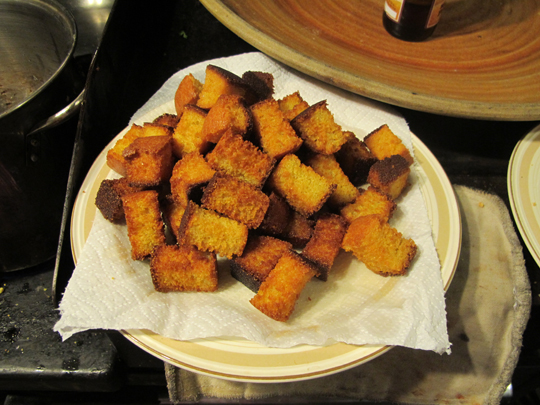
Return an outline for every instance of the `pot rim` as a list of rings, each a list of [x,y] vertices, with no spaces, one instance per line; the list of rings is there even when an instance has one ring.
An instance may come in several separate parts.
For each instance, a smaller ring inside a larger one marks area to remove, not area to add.
[[[24,107],[27,104],[40,95],[56,78],[62,74],[68,64],[74,53],[77,41],[77,27],[75,19],[69,10],[55,0],[2,0],[3,3],[16,3],[27,4],[34,7],[45,9],[53,15],[59,16],[68,28],[70,32],[71,44],[70,48],[63,60],[54,73],[47,78],[39,87],[23,100],[12,107],[0,113],[0,120],[5,117]]]

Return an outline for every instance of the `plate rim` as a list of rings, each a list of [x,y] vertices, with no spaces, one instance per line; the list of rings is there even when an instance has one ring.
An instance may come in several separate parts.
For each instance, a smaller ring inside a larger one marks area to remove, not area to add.
[[[507,173],[507,186],[510,205],[516,225],[525,244],[538,266],[540,266],[540,226],[535,217],[533,210],[533,203],[537,203],[540,208],[540,201],[536,202],[530,201],[531,194],[528,185],[530,177],[531,167],[536,154],[540,153],[540,142],[533,142],[537,140],[540,141],[540,125],[537,125],[524,136],[518,142],[514,148],[510,158]],[[526,196],[526,202],[523,200]]]
[[[215,367],[204,367],[180,359],[163,352],[159,348],[162,344],[158,339],[166,339],[155,334],[136,329],[126,329],[120,331],[125,337],[140,348],[152,355],[166,362],[189,370],[197,373],[228,380],[242,382],[255,382],[266,383],[300,381],[320,377],[337,373],[370,361],[395,347],[387,345],[350,345],[339,342],[335,344],[348,346],[352,348],[351,352],[362,351],[369,347],[371,352],[354,360],[347,361],[334,367],[320,368],[307,364],[304,370],[278,376],[263,372],[252,370],[242,373],[228,373]],[[432,169],[440,183],[445,194],[444,201],[449,212],[455,216],[452,231],[448,233],[448,237],[453,239],[445,258],[441,259],[439,251],[437,250],[441,264],[441,272],[445,272],[447,278],[443,279],[445,292],[449,288],[458,264],[461,247],[461,216],[455,192],[444,170],[436,158],[423,142],[415,135],[411,133],[416,162],[415,170],[424,170],[422,164]],[[97,184],[95,177],[102,171],[106,171],[110,174],[114,172],[106,166],[106,152],[130,127],[126,127],[106,146],[91,167],[77,195],[73,208],[71,223],[71,243],[73,258],[76,264],[80,249],[75,230],[77,219],[77,212],[84,202],[88,202],[95,193]],[[92,219],[98,211],[94,204]],[[186,341],[192,345],[198,342]],[[437,209],[441,208],[438,203]]]
[[[369,98],[386,103],[429,113],[466,118],[477,118],[495,120],[519,120],[532,121],[540,118],[540,102],[534,103],[494,103],[456,99],[428,95],[379,82],[344,71],[314,59],[262,32],[238,15],[220,0],[200,0],[204,7],[218,20],[234,33],[269,56],[291,67],[323,81]]]

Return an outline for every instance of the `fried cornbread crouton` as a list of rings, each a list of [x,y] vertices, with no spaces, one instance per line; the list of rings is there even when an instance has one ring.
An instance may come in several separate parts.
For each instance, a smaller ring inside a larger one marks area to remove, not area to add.
[[[302,251],[302,255],[315,264],[320,269],[319,279],[326,281],[335,259],[340,251],[342,241],[347,229],[348,224],[341,216],[329,213],[320,216],[317,220],[313,231],[313,235]]]
[[[155,290],[159,292],[189,291],[202,292],[212,292],[218,290],[218,282],[216,258],[214,254],[200,251],[190,245],[162,245],[155,248],[152,256],[150,266],[150,271]]]
[[[217,173],[205,188],[201,202],[203,208],[210,209],[246,225],[249,229],[255,229],[260,225],[264,218],[269,205],[269,197],[259,189],[250,184],[239,179],[225,174]]]
[[[121,178],[119,179],[104,179],[101,183],[96,196],[95,202],[96,206],[107,220],[114,222],[120,221],[124,219],[124,211],[122,201],[122,196],[143,190],[141,187],[134,187],[130,186],[127,178]]]
[[[180,205],[187,206],[190,191],[195,187],[203,184],[209,182],[216,172],[210,166],[201,154],[197,152],[191,152],[178,161],[174,166],[170,180],[171,192],[173,200]]]
[[[409,165],[413,163],[413,159],[409,151],[402,142],[400,138],[392,132],[388,125],[385,124],[373,131],[364,138],[364,142],[372,153],[377,159],[382,160],[393,155],[401,155],[407,161]]]
[[[262,187],[270,173],[274,165],[274,160],[268,155],[260,150],[252,143],[243,139],[243,137],[229,130],[222,137],[213,150],[206,155],[206,159],[212,168],[238,178],[257,187]]]
[[[278,102],[272,98],[270,98],[250,106],[253,115],[255,135],[263,151],[269,155],[274,159],[278,160],[287,154],[296,152],[304,142],[299,138],[279,107]]]
[[[331,183],[336,184],[336,188],[328,200],[328,203],[333,207],[339,208],[354,201],[360,192],[350,181],[343,171],[333,155],[314,154],[306,160],[306,164],[313,168],[315,172],[329,180]]]
[[[287,251],[292,250],[292,244],[273,237],[268,236],[252,235],[248,240],[242,256],[235,258],[231,263],[231,275],[253,291],[257,292],[261,284],[276,265],[281,256]]]
[[[349,137],[335,121],[332,113],[328,108],[326,99],[309,107],[292,120],[291,124],[296,131],[304,141],[305,145],[314,152],[328,155],[337,152]]]
[[[184,108],[187,104],[196,105],[199,98],[199,95],[202,89],[203,84],[198,80],[190,73],[183,78],[178,87],[175,93],[174,101],[175,107],[176,112],[179,117],[183,114]]]
[[[336,186],[324,177],[316,173],[311,167],[304,165],[296,155],[289,154],[282,159],[273,171],[268,180],[270,188],[281,196],[285,198],[289,205],[303,215],[307,217],[318,211],[332,194]]]
[[[302,112],[308,108],[309,108],[309,104],[303,99],[298,91],[289,95],[288,95],[283,98],[278,100],[279,107],[283,111],[285,118],[290,121]]]
[[[408,178],[410,171],[409,163],[400,155],[393,155],[393,156],[386,158],[375,163],[370,169],[368,177],[368,183],[380,191],[388,195],[394,201],[402,192],[408,184]]]
[[[150,137],[140,137],[134,140],[128,147],[124,149],[123,154],[126,164],[126,176],[131,186],[146,187],[156,186],[170,179],[173,166],[173,160],[171,136],[152,136]]]
[[[349,132],[348,140],[334,156],[340,165],[344,173],[345,173],[354,186],[360,186],[366,183],[370,167],[378,160],[369,150],[364,142],[359,139],[351,132]]]
[[[181,225],[179,231],[179,243],[186,243],[194,245],[201,251],[213,252],[231,259],[235,256],[241,255],[247,242],[248,232],[247,226],[227,217],[222,216],[211,210],[205,209],[190,201],[183,216]]]
[[[170,128],[174,130],[179,121],[179,119],[178,115],[174,114],[165,113],[155,118],[152,122],[152,124],[163,126]]]
[[[205,75],[205,80],[196,105],[207,110],[211,109],[221,95],[237,95],[243,97],[248,102],[255,99],[253,92],[245,81],[235,74],[227,70],[214,65],[209,64],[206,68]]]
[[[274,236],[281,235],[286,229],[289,223],[289,219],[291,214],[291,209],[285,200],[272,191],[269,196],[269,205],[263,221],[259,226],[258,231]]]
[[[260,101],[272,97],[274,90],[274,78],[271,73],[255,71],[247,71],[242,74],[242,78],[251,88],[257,97],[256,101]]]
[[[380,192],[372,186],[369,186],[366,190],[361,189],[361,194],[357,197],[355,201],[341,209],[340,213],[342,217],[350,223],[355,219],[361,216],[375,214],[380,216],[383,220],[388,222],[397,206],[395,202],[390,199],[387,195]]]
[[[163,216],[165,223],[170,231],[174,236],[177,242],[179,238],[179,231],[181,223],[187,204],[183,205],[175,202],[172,198],[172,196],[168,196],[164,205],[163,210]]]
[[[263,313],[274,320],[284,322],[288,320],[294,310],[296,303],[307,283],[317,274],[317,270],[309,263],[299,255],[289,250],[282,255],[274,268],[262,283],[257,293],[250,301],[251,304]]]
[[[201,136],[206,140],[213,143],[217,143],[221,137],[228,129],[232,129],[235,133],[243,135],[248,133],[252,130],[253,123],[251,111],[245,105],[243,98],[237,95],[221,95],[208,113],[204,122]]]
[[[153,190],[147,190],[126,195],[122,197],[122,201],[124,209],[126,221],[128,236],[131,246],[131,256],[133,260],[142,260],[150,256],[154,248],[159,245],[165,243],[164,224],[161,215],[157,191]]]
[[[173,152],[177,158],[181,158],[187,154],[193,152],[205,153],[211,144],[202,136],[202,131],[207,112],[202,109],[188,103],[184,108],[182,115],[177,125],[174,130],[173,137]]]
[[[359,217],[350,224],[342,243],[342,247],[347,251],[351,252],[372,271],[383,276],[396,276],[405,274],[416,254],[417,248],[415,242],[411,239],[405,239],[402,234],[392,227],[378,215],[369,215]]]
[[[289,217],[289,221],[286,228],[281,236],[285,240],[289,241],[295,249],[303,249],[310,239],[313,233],[314,221],[310,220],[296,211],[292,210]]]
[[[172,133],[171,129],[162,125],[151,123],[145,123],[142,125],[133,124],[120,140],[118,140],[112,148],[107,151],[107,165],[116,172],[123,176],[126,176],[126,164],[123,155],[123,151],[136,139],[140,137],[157,136],[170,136]]]

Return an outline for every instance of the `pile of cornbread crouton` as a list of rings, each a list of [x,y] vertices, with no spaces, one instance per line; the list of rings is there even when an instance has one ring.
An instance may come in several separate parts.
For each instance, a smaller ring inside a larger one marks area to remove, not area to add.
[[[231,275],[255,293],[249,303],[267,316],[278,321],[288,321],[302,290],[308,282],[325,282],[329,279],[334,261],[342,249],[351,252],[371,270],[383,276],[405,275],[416,253],[416,244],[389,225],[398,198],[409,184],[408,179],[413,160],[409,151],[387,125],[380,126],[361,140],[337,124],[325,100],[309,105],[298,91],[281,99],[274,98],[274,77],[266,72],[247,71],[241,77],[215,65],[207,65],[203,83],[189,73],[180,82],[174,98],[176,114],[165,114],[141,125],[133,124],[107,153],[107,165],[122,177],[103,180],[96,197],[96,205],[107,220],[126,224],[133,260],[149,260],[150,276],[157,292],[211,292],[218,290],[217,256],[228,259]]]

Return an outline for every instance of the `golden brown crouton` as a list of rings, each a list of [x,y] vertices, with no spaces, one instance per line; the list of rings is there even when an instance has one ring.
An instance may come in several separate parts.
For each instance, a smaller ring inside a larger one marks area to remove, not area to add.
[[[382,160],[393,155],[401,155],[407,161],[409,165],[413,163],[413,159],[409,151],[402,142],[401,139],[392,132],[388,125],[385,124],[373,131],[364,138],[364,142],[372,153],[377,159]]]
[[[228,129],[232,129],[236,133],[240,135],[248,134],[251,130],[253,125],[252,115],[250,109],[246,107],[243,98],[237,95],[221,95],[206,116],[202,130],[202,137],[206,140],[213,143],[217,143],[221,137]]]
[[[304,141],[305,145],[314,152],[329,155],[337,152],[349,137],[335,121],[333,115],[327,107],[326,99],[309,107],[292,120],[291,124],[296,131]]]
[[[369,215],[359,217],[350,224],[341,246],[347,251],[350,251],[372,271],[383,276],[391,276],[404,275],[409,267],[416,254],[417,248],[415,242],[411,239],[406,239],[394,228],[393,228],[378,215]]]
[[[252,102],[257,102],[272,97],[274,90],[274,78],[271,73],[255,71],[247,71],[242,74],[242,78],[251,88],[256,96],[256,99]]]
[[[156,248],[152,255],[150,266],[150,271],[155,290],[159,292],[181,292],[185,291],[208,292],[212,292],[218,290],[218,281],[216,259],[215,255],[207,252],[201,252],[191,245],[161,245]]]
[[[171,136],[153,136],[149,137],[140,137],[134,140],[122,153],[126,163],[126,176],[131,186],[146,187],[156,186],[170,179],[173,166],[173,158],[171,140]]]
[[[409,163],[400,155],[393,155],[393,156],[386,158],[375,163],[371,168],[367,179],[369,184],[386,194],[393,200],[397,198],[408,184],[408,178],[410,171]]]
[[[285,322],[290,318],[300,294],[307,284],[317,273],[316,269],[297,254],[289,250],[282,255],[274,268],[262,283],[257,293],[249,302],[267,316],[277,321]]]
[[[333,155],[314,154],[307,159],[306,164],[313,168],[315,172],[329,180],[331,183],[336,184],[336,188],[328,200],[328,202],[332,207],[339,208],[354,201],[360,192],[350,181],[343,171]]]
[[[123,137],[117,141],[115,145],[107,153],[107,165],[116,172],[123,176],[126,176],[126,166],[123,154],[124,149],[128,147],[136,138],[152,136],[168,136],[172,135],[172,130],[165,126],[152,123],[145,123],[142,125],[133,124]]]
[[[202,83],[198,80],[190,73],[183,78],[178,87],[175,93],[174,99],[176,112],[179,117],[183,114],[184,108],[187,104],[196,105],[199,98],[199,95],[203,87]]]
[[[211,210],[205,209],[190,201],[184,214],[179,232],[179,243],[186,243],[195,245],[199,250],[213,252],[231,259],[235,256],[241,255],[247,242],[248,232],[247,226],[227,217],[222,216]]]
[[[211,152],[207,154],[206,158],[211,167],[215,170],[223,172],[232,176],[237,177],[257,187],[262,187],[273,167],[274,161],[270,156],[258,149],[255,145],[229,130],[222,137]]]
[[[184,107],[183,113],[177,125],[174,130],[173,137],[173,152],[177,158],[181,158],[187,154],[193,152],[205,153],[211,144],[202,136],[202,130],[207,113],[206,111],[193,105],[189,104]]]
[[[283,111],[285,118],[290,121],[294,119],[298,115],[309,107],[309,104],[303,99],[298,91],[286,96],[278,101],[279,107]]]
[[[243,97],[248,103],[248,100],[253,98],[252,91],[242,78],[227,70],[214,65],[209,64],[206,68],[205,75],[205,80],[196,105],[207,110],[211,109],[221,95],[237,95]]]
[[[235,258],[231,263],[231,275],[253,291],[257,292],[261,284],[276,265],[281,256],[292,248],[291,244],[282,240],[268,236],[252,235],[248,240],[242,256]]]
[[[315,225],[312,237],[306,245],[301,254],[314,263],[320,269],[319,279],[326,281],[335,259],[340,251],[342,241],[347,229],[348,224],[343,218],[338,215],[329,213],[320,216]]]
[[[165,200],[166,200],[163,208],[163,216],[165,223],[172,234],[175,238],[177,242],[179,238],[179,230],[181,223],[187,204],[183,205],[175,202],[172,198],[172,196],[168,196]]]
[[[314,221],[311,220],[305,217],[296,211],[292,210],[289,217],[289,221],[286,228],[281,236],[285,240],[291,242],[294,248],[299,249],[303,249],[312,236],[313,233]]]
[[[348,140],[335,155],[336,160],[338,161],[344,173],[345,173],[354,186],[360,186],[366,183],[370,167],[378,160],[369,150],[364,142],[359,139],[352,133],[349,133]]]
[[[250,184],[239,179],[225,174],[217,173],[213,178],[205,189],[201,200],[203,208],[211,209],[219,213],[244,224],[251,229],[255,229],[260,225],[264,218],[269,205],[269,197],[259,189]]]
[[[361,216],[375,214],[380,216],[385,221],[389,220],[397,206],[395,202],[390,199],[387,195],[380,192],[372,186],[370,186],[365,190],[361,190],[361,194],[357,197],[355,201],[348,205],[342,208],[340,212],[342,217],[350,223],[355,219]]]
[[[179,119],[178,115],[174,114],[165,113],[155,118],[152,122],[154,124],[164,126],[170,128],[174,130],[179,121]]]
[[[291,209],[285,200],[272,191],[269,196],[269,206],[266,212],[265,218],[257,230],[270,235],[281,235],[287,228],[291,214]]]
[[[172,198],[177,203],[185,207],[187,206],[190,191],[195,187],[203,184],[209,182],[215,173],[215,170],[211,168],[202,155],[197,152],[193,152],[186,155],[180,160],[174,166],[170,180]]]
[[[104,179],[101,183],[96,196],[95,202],[96,206],[107,220],[114,222],[125,220],[122,198],[125,195],[140,191],[142,191],[142,187],[132,187],[126,178],[121,178],[119,179]]]
[[[277,101],[272,98],[270,98],[250,106],[253,118],[255,134],[262,149],[264,151],[273,158],[278,160],[287,154],[296,152],[303,143],[302,139],[297,136],[289,121],[284,117],[283,113],[280,109]]]
[[[268,181],[270,188],[286,199],[289,205],[306,217],[308,217],[318,211],[330,196],[333,192],[336,186],[328,180],[314,171],[311,167],[304,165],[296,155],[289,154],[282,159],[271,174]]]
[[[132,250],[131,253],[132,260],[142,260],[150,256],[154,248],[159,245],[165,243],[164,224],[161,215],[158,197],[158,193],[154,190],[147,190],[134,193],[123,196],[122,199],[126,220],[128,235]]]

